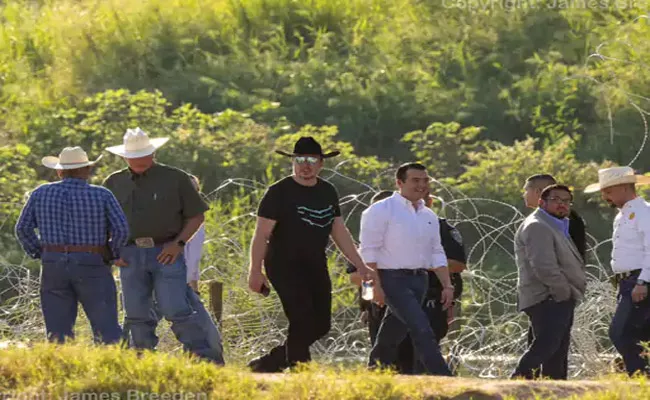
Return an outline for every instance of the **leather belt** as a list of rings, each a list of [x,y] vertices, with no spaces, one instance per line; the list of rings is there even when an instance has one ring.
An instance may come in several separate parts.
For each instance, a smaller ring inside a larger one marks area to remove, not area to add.
[[[93,253],[103,255],[108,255],[108,249],[106,246],[86,245],[47,245],[42,245],[42,251],[50,252],[71,253]]]
[[[126,245],[134,245],[140,248],[152,248],[158,246],[163,245],[173,240],[175,238],[158,239],[150,237],[139,237],[128,241]]]
[[[384,272],[393,271],[401,273],[407,275],[426,275],[428,270],[424,269],[391,269],[387,268],[385,269],[379,269],[380,272]]]

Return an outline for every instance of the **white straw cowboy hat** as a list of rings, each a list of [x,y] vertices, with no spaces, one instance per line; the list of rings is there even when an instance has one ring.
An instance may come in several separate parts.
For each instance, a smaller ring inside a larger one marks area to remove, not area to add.
[[[42,158],[42,164],[47,167],[52,169],[61,170],[75,169],[93,165],[99,161],[102,157],[101,155],[94,161],[89,161],[87,154],[81,147],[75,146],[77,147],[67,147],[62,150],[58,157],[48,156]]]
[[[636,175],[631,167],[624,166],[626,167],[615,167],[598,170],[598,174],[599,182],[587,186],[584,190],[585,193],[593,193],[605,188],[623,184],[635,184],[639,185],[646,184],[650,184],[650,177],[642,175]]]
[[[123,144],[106,148],[106,150],[112,153],[125,158],[138,158],[147,156],[152,154],[170,139],[166,137],[162,138],[154,138],[150,139],[147,133],[139,128],[133,129],[127,129],[127,130],[123,138],[124,142]]]

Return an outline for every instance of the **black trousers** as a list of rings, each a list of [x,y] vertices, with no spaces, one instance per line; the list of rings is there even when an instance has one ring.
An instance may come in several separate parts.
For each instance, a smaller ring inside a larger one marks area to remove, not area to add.
[[[650,340],[650,299],[647,298],[638,303],[634,303],[631,296],[632,291],[636,283],[637,276],[633,276],[620,281],[619,285],[618,302],[616,310],[610,325],[609,334],[611,340],[615,347],[622,357],[628,374],[632,375],[637,372],[641,372],[650,376],[650,370],[648,367],[648,358],[644,355],[644,351],[641,342]]]
[[[287,339],[283,344],[273,349],[266,355],[260,359],[261,369],[266,372],[279,372],[300,362],[309,362],[311,358],[309,347],[316,341],[328,333],[331,326],[331,283],[326,263],[313,263],[304,265],[290,264],[273,264],[266,267],[266,273],[281,301],[283,309],[289,323]]]
[[[423,306],[435,335],[438,343],[444,338],[448,332],[447,313],[442,309],[442,305],[437,301],[433,300],[426,300]],[[412,374],[422,370],[420,366],[416,365],[414,354],[414,346],[408,334],[398,347],[398,354],[394,366],[397,371],[402,374]],[[387,308],[381,307],[374,303],[372,303],[368,312],[368,327],[371,345],[374,346],[378,331]]]
[[[568,371],[568,356],[570,341],[570,333],[574,318],[575,300],[556,302],[550,298],[524,310],[529,318],[531,326],[529,333],[529,348],[521,358],[512,376],[533,379],[541,375],[550,379],[563,380],[567,379]]]

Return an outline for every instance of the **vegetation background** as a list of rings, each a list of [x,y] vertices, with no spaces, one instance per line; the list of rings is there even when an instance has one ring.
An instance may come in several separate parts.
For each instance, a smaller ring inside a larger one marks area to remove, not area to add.
[[[367,202],[369,191],[392,187],[391,168],[405,160],[422,160],[440,183],[433,188],[444,199],[451,187],[455,196],[493,200],[482,205],[481,215],[498,220],[510,220],[512,212],[502,202],[524,211],[520,190],[526,176],[547,171],[576,189],[575,206],[585,218],[594,244],[609,238],[613,211],[601,205],[598,196],[586,197],[579,190],[596,179],[598,168],[616,163],[650,171],[650,158],[645,156],[648,98],[642,96],[650,90],[650,31],[643,4],[604,1],[594,5],[542,0],[529,3],[428,0],[7,0],[0,4],[0,258],[3,268],[21,264],[37,269],[39,264],[25,259],[11,232],[27,193],[42,182],[54,180],[56,175],[39,164],[43,155],[56,155],[66,145],[81,145],[94,159],[109,145],[119,144],[126,129],[138,126],[154,135],[173,138],[158,154],[159,160],[198,175],[213,205],[208,221],[207,263],[214,265],[206,275],[228,281],[229,312],[257,312],[244,288],[247,248],[252,232],[252,213],[267,183],[289,173],[287,160],[273,154],[274,147],[290,148],[299,135],[314,135],[325,147],[343,150],[332,179],[343,197],[361,194],[360,201]],[[487,260],[495,277],[511,274],[516,270],[508,254],[493,252]],[[95,184],[124,164],[119,158],[106,154],[92,179]],[[354,304],[354,292],[340,289],[334,307]],[[459,226],[470,247],[482,237],[467,224]],[[607,257],[607,245],[590,252],[590,262]],[[258,327],[240,327],[230,339],[235,347],[240,333]],[[350,228],[356,236],[358,221],[351,217]],[[339,279],[337,289],[346,287],[345,279]],[[333,258],[333,269],[344,267]],[[506,238],[502,246],[512,248]]]

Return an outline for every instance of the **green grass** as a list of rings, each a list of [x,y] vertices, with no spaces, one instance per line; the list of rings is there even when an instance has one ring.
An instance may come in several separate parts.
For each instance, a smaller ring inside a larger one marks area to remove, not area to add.
[[[11,348],[0,351],[0,393],[41,395],[45,398],[92,399],[111,398],[151,398],[150,393],[168,393],[168,398],[273,399],[422,399],[543,399],[566,398],[595,400],[608,399],[642,399],[650,397],[650,390],[645,379],[630,379],[618,376],[604,377],[594,381],[557,382],[545,381],[535,382],[398,376],[386,371],[370,372],[362,368],[337,368],[313,364],[304,366],[298,371],[282,374],[264,375],[252,374],[239,367],[220,368],[187,356],[147,352],[139,356],[133,351],[110,347],[93,347],[76,344],[61,346],[37,344],[29,348]]]

